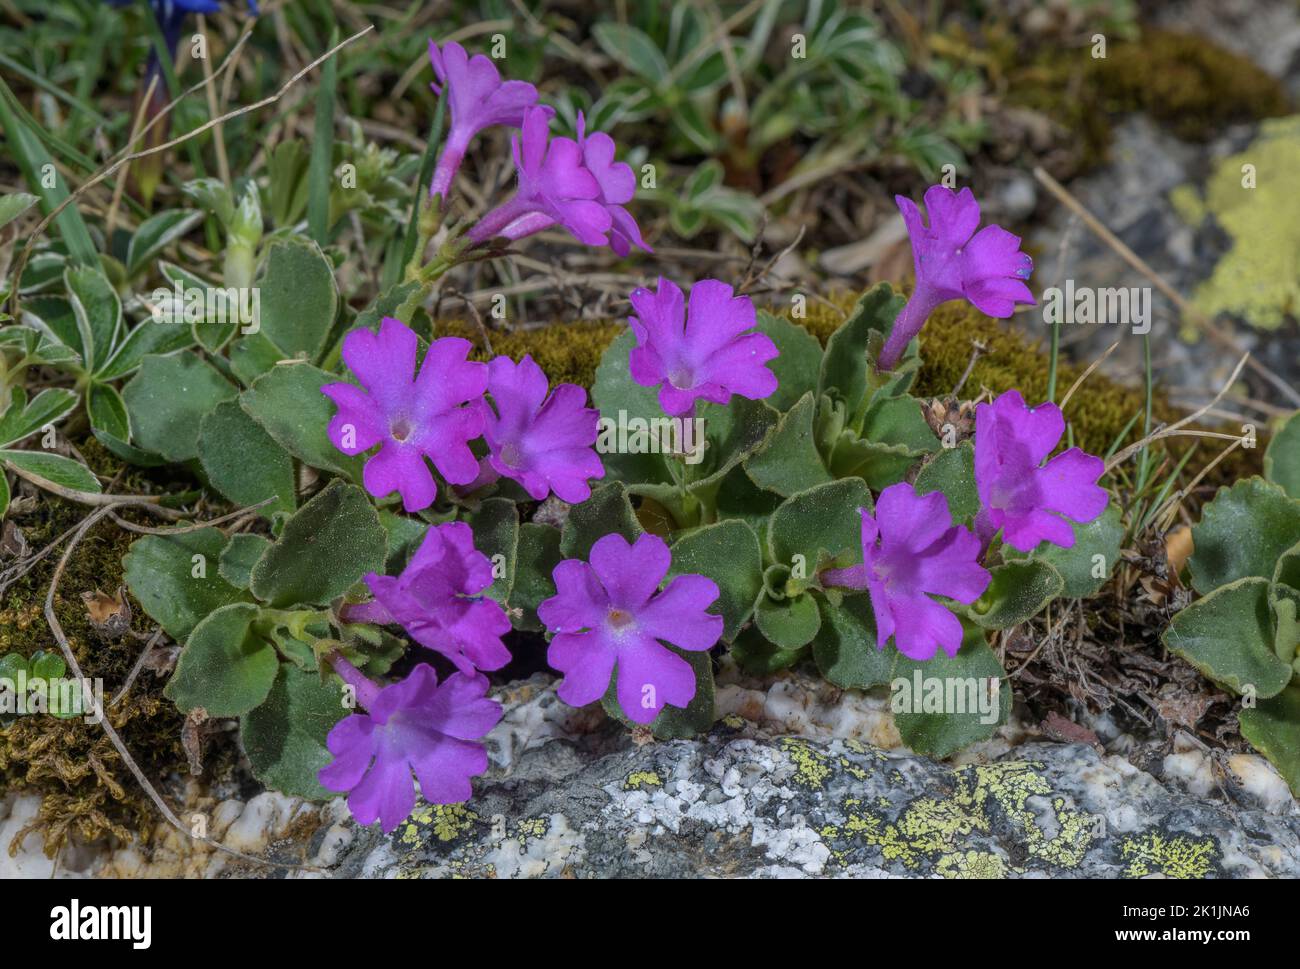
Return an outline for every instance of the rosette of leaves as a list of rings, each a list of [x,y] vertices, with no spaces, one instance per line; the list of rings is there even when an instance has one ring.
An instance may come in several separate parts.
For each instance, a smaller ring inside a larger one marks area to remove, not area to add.
[[[878,374],[873,363],[904,301],[885,283],[866,293],[824,349],[805,329],[761,311],[756,326],[775,342],[781,355],[770,363],[779,380],[778,390],[764,402],[734,397],[728,406],[699,405],[705,447],[695,464],[671,445],[677,427],[662,415],[655,390],[635,384],[626,365],[635,337],[627,331],[614,340],[598,367],[592,395],[610,429],[601,454],[608,474],[637,505],[634,521],[669,538],[676,563],[700,558],[699,569],[743,601],[722,637],[745,668],[763,674],[812,658],[827,679],[843,687],[883,686],[924,667],[927,676],[999,678],[1005,674],[986,642],[986,630],[1008,628],[1031,619],[1055,597],[1094,594],[1114,567],[1122,531],[1114,508],[1091,526],[1076,526],[1076,547],[1068,551],[1046,546],[1029,555],[991,553],[993,580],[983,598],[966,608],[952,603],[968,633],[959,655],[915,663],[892,648],[877,650],[874,618],[867,595],[823,586],[822,573],[861,561],[859,508],[873,509],[873,493],[914,475],[918,492],[943,491],[955,523],[970,525],[979,508],[971,443],[945,448],[924,419],[921,402],[908,394],[920,361],[914,348],[891,374]],[[1010,690],[1001,690],[998,721],[986,724],[980,714],[899,713],[899,728],[913,748],[941,756],[991,734],[1006,713]],[[715,564],[693,547],[708,542],[719,547]]]
[[[1276,766],[1293,791],[1300,795],[1300,486],[1300,451],[1294,445],[1300,437],[1300,416],[1293,415],[1271,442],[1265,459],[1266,477],[1255,476],[1220,489],[1192,530],[1194,551],[1187,563],[1191,585],[1201,597],[1176,614],[1162,638],[1166,646],[1214,681],[1242,698],[1239,716],[1241,734]]]
[[[330,728],[350,711],[338,680],[322,668],[321,657],[336,649],[369,673],[383,674],[404,649],[403,641],[377,628],[339,625],[330,605],[349,593],[359,593],[362,576],[371,571],[385,571],[390,535],[365,493],[355,485],[335,479],[286,519],[277,538],[245,533],[227,536],[215,528],[144,536],[133,543],[124,559],[125,581],[142,608],[183,648],[165,693],[185,713],[201,709],[210,718],[238,718],[241,742],[255,775],[270,788],[318,800],[331,796],[318,785],[315,773],[331,760],[324,742]]]
[[[266,516],[291,514],[296,506],[296,466],[298,462],[350,480],[359,480],[360,463],[338,452],[325,435],[332,407],[318,388],[338,378],[319,366],[341,324],[340,301],[329,257],[310,239],[285,234],[267,243],[251,290],[224,289],[175,266],[162,265],[163,274],[173,284],[163,316],[184,329],[188,346],[171,352],[146,354],[122,392],[133,445],[148,460],[193,464],[215,490],[237,505],[267,503],[260,508]]]
[[[96,268],[71,266],[63,274],[64,291],[61,295],[47,294],[24,300],[21,323],[36,335],[32,362],[44,363],[72,376],[76,392],[81,396],[94,435],[108,449],[121,458],[139,464],[159,463],[145,451],[133,445],[131,420],[117,385],[138,371],[147,355],[172,353],[194,344],[190,327],[155,316],[147,308],[143,320],[129,323],[120,295],[108,277]]]

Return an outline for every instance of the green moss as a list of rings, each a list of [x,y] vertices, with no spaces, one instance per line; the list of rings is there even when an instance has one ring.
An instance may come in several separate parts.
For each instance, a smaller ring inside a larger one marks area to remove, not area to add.
[[[1080,138],[1083,169],[1103,161],[1110,142],[1112,119],[1139,111],[1167,126],[1177,137],[1201,142],[1219,134],[1229,124],[1284,115],[1291,109],[1282,83],[1248,59],[1223,48],[1203,36],[1147,28],[1138,42],[1111,44],[1105,58],[1092,58],[1090,46],[1045,52],[1025,68],[1009,69],[1008,97],[1011,103],[1041,111]]]
[[[30,827],[42,835],[46,852],[53,855],[73,833],[80,839],[147,837],[156,825],[156,811],[142,790],[132,781],[100,725],[42,715],[20,716],[0,732],[0,789],[32,791],[42,796],[41,808]],[[62,577],[54,607],[84,674],[103,681],[106,700],[124,682],[144,643],[130,636],[113,642],[101,639],[92,629],[79,593],[93,589],[116,590],[122,578],[121,559],[133,536],[104,519],[91,530],[78,547]],[[183,718],[162,695],[162,682],[147,673],[139,677],[125,701],[110,708],[110,719],[147,775],[160,780],[186,761],[179,739]],[[43,600],[59,556],[54,554],[8,590],[0,614],[0,652],[32,653],[57,648],[43,616]],[[33,550],[40,549],[83,519],[87,509],[59,500],[43,501],[38,512],[18,520]],[[136,628],[145,629],[147,621],[136,607]]]

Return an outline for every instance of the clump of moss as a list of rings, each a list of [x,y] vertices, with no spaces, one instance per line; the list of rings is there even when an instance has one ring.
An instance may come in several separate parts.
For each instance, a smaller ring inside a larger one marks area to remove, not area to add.
[[[42,805],[30,828],[41,832],[47,854],[53,856],[72,834],[86,841],[112,836],[127,840],[135,836],[147,838],[155,823],[155,808],[126,771],[101,726],[77,718],[64,720],[45,715],[20,716],[0,731],[0,789],[31,791],[42,795]],[[133,536],[106,519],[94,526],[76,549],[62,577],[53,607],[86,677],[103,679],[106,702],[127,676],[144,644],[131,636],[108,642],[94,632],[79,593],[95,588],[114,590],[122,580],[122,558]],[[183,718],[162,693],[162,682],[147,673],[137,679],[126,699],[109,710],[111,721],[148,777],[163,778],[186,761],[179,739]],[[44,597],[59,557],[56,553],[9,589],[0,612],[0,653],[16,652],[24,656],[58,649],[43,616]],[[65,501],[43,499],[38,511],[19,520],[32,549],[38,550],[83,519],[86,509]]]
[[[568,382],[590,387],[602,353],[623,328],[623,324],[615,321],[571,322],[538,328],[509,331],[493,331],[490,335],[493,353],[489,354],[483,344],[481,332],[467,321],[454,320],[438,323],[438,336],[459,336],[470,340],[475,346],[471,359],[486,360],[493,354],[504,355],[516,360],[529,353],[554,383]]]
[[[1167,126],[1175,135],[1186,140],[1205,141],[1219,134],[1227,124],[1285,115],[1292,109],[1283,84],[1250,60],[1225,49],[1203,36],[1147,28],[1139,41],[1111,45],[1105,58],[1093,58],[1090,48],[1046,52],[1024,68],[1008,70],[1010,103],[1038,110],[1064,126],[1081,140],[1080,166],[1086,169],[1103,160],[1110,142],[1113,117],[1139,111]]]

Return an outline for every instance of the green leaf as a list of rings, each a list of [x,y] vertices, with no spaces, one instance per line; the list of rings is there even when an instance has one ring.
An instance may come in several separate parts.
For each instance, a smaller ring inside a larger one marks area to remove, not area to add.
[[[257,378],[269,372],[286,357],[272,342],[259,332],[235,339],[229,346],[228,355],[233,373],[244,386],[251,386]]]
[[[78,398],[74,391],[62,388],[46,388],[29,402],[25,390],[18,385],[11,390],[9,405],[0,417],[0,448],[5,448],[21,442],[47,425],[56,423],[73,410],[76,406]]]
[[[812,644],[812,651],[819,670],[828,681],[842,688],[867,688],[887,683],[891,678],[897,652],[895,648],[878,648],[874,613],[868,595],[843,596],[841,604],[836,606],[824,600],[818,602],[822,618],[820,628]]]
[[[19,102],[6,83],[0,78],[0,124],[6,133],[6,153],[16,161],[28,186],[40,199],[42,211],[49,215],[70,197],[67,184],[36,133],[22,116]],[[98,254],[93,240],[75,202],[64,207],[54,221],[74,262],[86,266],[98,266]],[[46,183],[46,173],[51,176],[51,186]]]
[[[1022,553],[1004,544],[1002,552],[1005,559],[1021,560],[1030,558],[1051,564],[1064,579],[1063,595],[1072,598],[1082,598],[1095,595],[1108,580],[1119,560],[1124,531],[1118,507],[1111,503],[1098,519],[1086,524],[1070,523],[1075,535],[1075,543],[1069,550],[1044,541],[1032,554]]]
[[[0,472],[0,519],[2,519],[7,512],[11,498],[11,494],[6,475]]]
[[[1239,714],[1240,731],[1243,737],[1275,766],[1296,796],[1300,798],[1300,684],[1287,688],[1275,697],[1260,700],[1256,706],[1243,708]]]
[[[139,225],[128,246],[126,264],[128,277],[133,278],[150,264],[157,255],[171,243],[181,238],[204,219],[204,213],[190,210],[167,210],[152,216]]]
[[[102,490],[99,481],[86,466],[74,460],[54,453],[34,451],[0,450],[0,465],[10,465],[58,486],[80,492],[98,494]]]
[[[832,391],[853,409],[873,392],[867,350],[872,334],[887,335],[906,300],[886,283],[880,283],[862,296],[847,320],[829,337],[822,362],[819,383],[819,394]],[[906,386],[893,386],[894,393],[904,391]]]
[[[24,302],[22,312],[23,322],[41,333],[51,340],[63,345],[84,363],[86,354],[83,339],[70,301],[60,296],[37,296]],[[59,278],[63,275],[60,269]]]
[[[731,647],[731,654],[742,669],[751,674],[764,676],[793,666],[803,658],[809,650],[808,646],[791,649],[784,649],[770,642],[760,633],[754,624],[743,629],[737,637]]]
[[[669,575],[700,574],[712,579],[718,586],[721,595],[708,611],[724,618],[723,639],[732,640],[751,615],[755,601],[762,590],[762,557],[757,537],[750,526],[740,520],[730,520],[703,527],[684,536],[671,546],[672,563]]]
[[[307,603],[324,605],[345,592],[368,572],[382,570],[386,555],[386,535],[376,511],[360,488],[335,479],[287,521],[278,539],[266,552],[253,569],[250,588],[257,598],[277,607]]]
[[[270,244],[266,258],[266,267],[260,282],[260,331],[288,356],[303,355],[311,362],[317,358],[334,324],[339,299],[330,261],[315,243],[309,240],[290,237],[278,239]]]
[[[516,628],[538,631],[542,628],[536,614],[537,607],[542,601],[555,595],[556,591],[552,576],[554,569],[563,558],[560,550],[561,532],[552,526],[525,521],[520,527],[514,581],[509,600],[512,621]]]
[[[111,385],[96,382],[91,384],[87,392],[87,411],[95,438],[115,455],[129,462],[143,466],[155,466],[162,463],[162,459],[130,444],[131,432],[128,412],[121,396]]]
[[[336,93],[339,57],[335,55],[326,59],[322,68],[317,91],[313,136],[308,174],[308,219],[310,235],[321,248],[328,244],[330,225],[330,197],[333,186],[333,154]],[[336,47],[338,40],[337,25],[331,28],[330,48]]]
[[[771,561],[794,568],[800,555],[807,574],[814,575],[829,561],[844,558],[847,563],[861,558],[861,520],[858,509],[865,508],[869,511],[874,507],[870,491],[862,479],[850,478],[821,485],[795,495],[783,502],[773,514],[768,537],[768,550]]]
[[[1247,576],[1271,578],[1279,557],[1300,540],[1300,502],[1291,498],[1278,486],[1256,476],[1220,489],[1213,500],[1203,508],[1201,521],[1191,528],[1194,550],[1189,560],[1193,587],[1203,595],[1221,586]]]
[[[777,601],[768,595],[759,597],[754,608],[755,624],[760,633],[770,642],[781,650],[789,651],[797,649],[813,641],[819,631],[822,621],[817,602],[812,594],[803,594]]]
[[[254,381],[251,387],[240,395],[240,406],[264,428],[281,447],[310,466],[360,480],[364,459],[359,456],[351,457],[338,450],[328,437],[327,429],[337,407],[320,390],[323,385],[339,381],[336,376],[306,364],[275,366]]]
[[[1219,588],[1180,611],[1163,634],[1162,640],[1168,649],[1182,657],[1207,676],[1238,694],[1253,686],[1256,698],[1276,696],[1287,685],[1293,672],[1290,665],[1278,658],[1274,650],[1273,621],[1268,602],[1269,581],[1255,577],[1245,577]]]
[[[333,759],[325,744],[329,730],[348,713],[338,681],[332,677],[325,681],[316,673],[303,671],[288,663],[281,663],[267,699],[241,719],[240,739],[254,775],[267,789],[312,800],[323,800],[337,796],[319,785],[316,774]]]
[[[822,348],[816,337],[806,329],[782,317],[761,311],[757,314],[757,330],[772,339],[780,355],[766,364],[778,378],[778,389],[766,400],[769,405],[784,413],[806,394],[811,392],[815,397],[817,390],[817,377],[822,361]]]
[[[475,547],[492,561],[495,581],[485,591],[486,595],[503,604],[509,600],[514,579],[520,532],[519,516],[514,502],[504,498],[490,498],[483,501],[477,511],[466,516],[466,522],[472,527]]]
[[[386,509],[380,509],[379,513],[381,522],[387,535],[387,545],[388,551],[385,568],[385,574],[394,575],[402,571],[407,563],[427,534],[430,524],[420,518],[397,513]]]
[[[980,626],[993,629],[1005,629],[1026,621],[1036,615],[1054,598],[1062,594],[1065,582],[1059,572],[1049,563],[1032,560],[1009,562],[991,569],[992,579],[984,594],[968,608],[969,617]]]
[[[1275,583],[1269,590],[1269,603],[1275,618],[1273,646],[1275,655],[1284,662],[1292,665],[1293,670],[1300,673],[1300,667],[1296,666],[1300,649],[1300,589]]]
[[[696,681],[696,692],[688,706],[681,708],[665,705],[649,727],[655,737],[661,739],[681,739],[693,737],[706,732],[712,727],[715,707],[715,684],[709,651],[684,651],[669,645],[667,648],[691,665]],[[617,685],[621,669],[616,667],[609,688],[602,700],[602,706],[611,717],[625,724],[631,724],[617,700]]]
[[[201,620],[221,607],[249,599],[245,593],[224,579],[219,572],[219,562],[226,543],[226,537],[215,527],[174,535],[146,535],[133,542],[123,560],[125,580],[132,594],[150,616],[176,641],[183,643]]]
[[[111,357],[99,367],[95,377],[103,382],[114,381],[129,375],[137,369],[146,355],[167,355],[193,346],[195,339],[193,329],[181,318],[170,320],[160,312],[158,319],[150,319],[135,325],[119,342]]]
[[[768,528],[771,517],[782,500],[780,496],[757,486],[741,466],[727,472],[720,482],[715,493],[716,513],[719,519],[738,519],[747,522],[758,536],[762,547],[766,548]]]
[[[625,488],[620,482],[610,482],[595,488],[587,501],[572,507],[562,529],[560,548],[563,558],[588,560],[592,545],[603,536],[613,533],[621,534],[628,542],[633,542],[643,531],[636,517]]]
[[[266,699],[276,678],[279,662],[273,646],[254,629],[253,624],[259,613],[258,607],[252,603],[236,602],[215,610],[195,627],[181,653],[175,670],[163,693],[184,713],[201,706],[211,718],[240,716],[255,708]]]
[[[937,491],[943,493],[954,521],[959,524],[969,524],[978,512],[981,505],[974,479],[974,448],[970,442],[964,442],[957,447],[941,449],[918,473],[914,483],[917,495],[921,496]]]
[[[21,215],[39,201],[38,197],[27,193],[18,192],[0,196],[0,229]]]
[[[145,356],[139,371],[125,386],[123,393],[135,439],[133,443],[145,449],[159,454],[171,462],[184,462],[197,457],[199,432],[202,419],[219,404],[236,396],[238,391],[216,369],[193,353],[184,352],[165,356]]]
[[[895,663],[891,702],[897,728],[905,744],[917,753],[936,758],[944,758],[976,742],[990,738],[1009,715],[1012,694],[1005,672],[987,643],[982,629],[963,622],[964,634],[962,646],[956,657],[948,657],[941,649],[930,660],[918,661],[899,654]],[[918,674],[921,687],[917,696]],[[997,690],[994,704],[993,683]]]
[[[270,540],[260,534],[240,533],[232,536],[220,555],[218,570],[221,578],[237,589],[249,589],[252,569],[271,544]]]
[[[255,304],[242,302],[243,294],[235,287],[225,288],[208,282],[180,267],[160,260],[159,268],[164,277],[172,284],[170,288],[156,289],[153,295],[156,307],[155,322],[157,326],[177,328],[172,338],[178,343],[188,333],[187,345],[197,343],[213,355],[226,346],[243,324],[253,325]]]
[[[272,222],[278,228],[285,228],[299,221],[306,209],[309,189],[307,177],[308,159],[301,140],[283,140],[270,153],[267,166],[269,178],[268,189]]]
[[[592,34],[604,52],[618,64],[623,65],[649,82],[652,88],[666,81],[669,74],[669,66],[660,49],[648,35],[634,26],[610,21],[596,23],[592,28]]]
[[[98,268],[84,267],[71,267],[65,271],[65,282],[84,348],[83,358],[86,368],[93,371],[98,363],[108,359],[116,343],[122,324],[122,310],[120,300],[112,284]]]
[[[775,429],[764,445],[744,462],[745,471],[757,485],[785,497],[830,481],[831,477],[816,447],[813,425],[816,407],[813,395],[809,391],[789,411],[783,414]]]
[[[210,482],[222,495],[237,505],[251,506],[270,498],[275,500],[259,509],[259,513],[268,518],[278,511],[290,513],[296,508],[293,458],[233,399],[222,402],[202,418],[197,447],[199,459]]]
[[[1265,452],[1263,463],[1265,477],[1281,487],[1290,498],[1300,500],[1300,411],[1296,411],[1272,438]]]

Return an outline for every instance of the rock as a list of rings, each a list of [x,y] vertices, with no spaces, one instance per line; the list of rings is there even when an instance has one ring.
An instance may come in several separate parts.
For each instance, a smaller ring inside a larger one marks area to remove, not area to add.
[[[726,668],[719,677],[721,718],[707,738],[640,744],[594,707],[576,711],[559,701],[544,674],[497,692],[507,714],[488,739],[492,771],[475,782],[475,798],[462,806],[418,805],[413,817],[389,835],[351,822],[341,801],[318,807],[270,793],[207,808],[209,833],[289,867],[257,867],[161,831],[153,860],[130,848],[107,858],[98,873],[321,877],[1149,877],[1300,876],[1300,809],[1267,763],[1251,755],[1231,759],[1239,805],[1227,803],[1193,749],[1176,750],[1167,761],[1164,782],[1086,744],[1023,743],[1028,728],[1013,723],[954,763],[939,763],[901,748],[884,694],[843,691],[797,671],[759,682]]]

